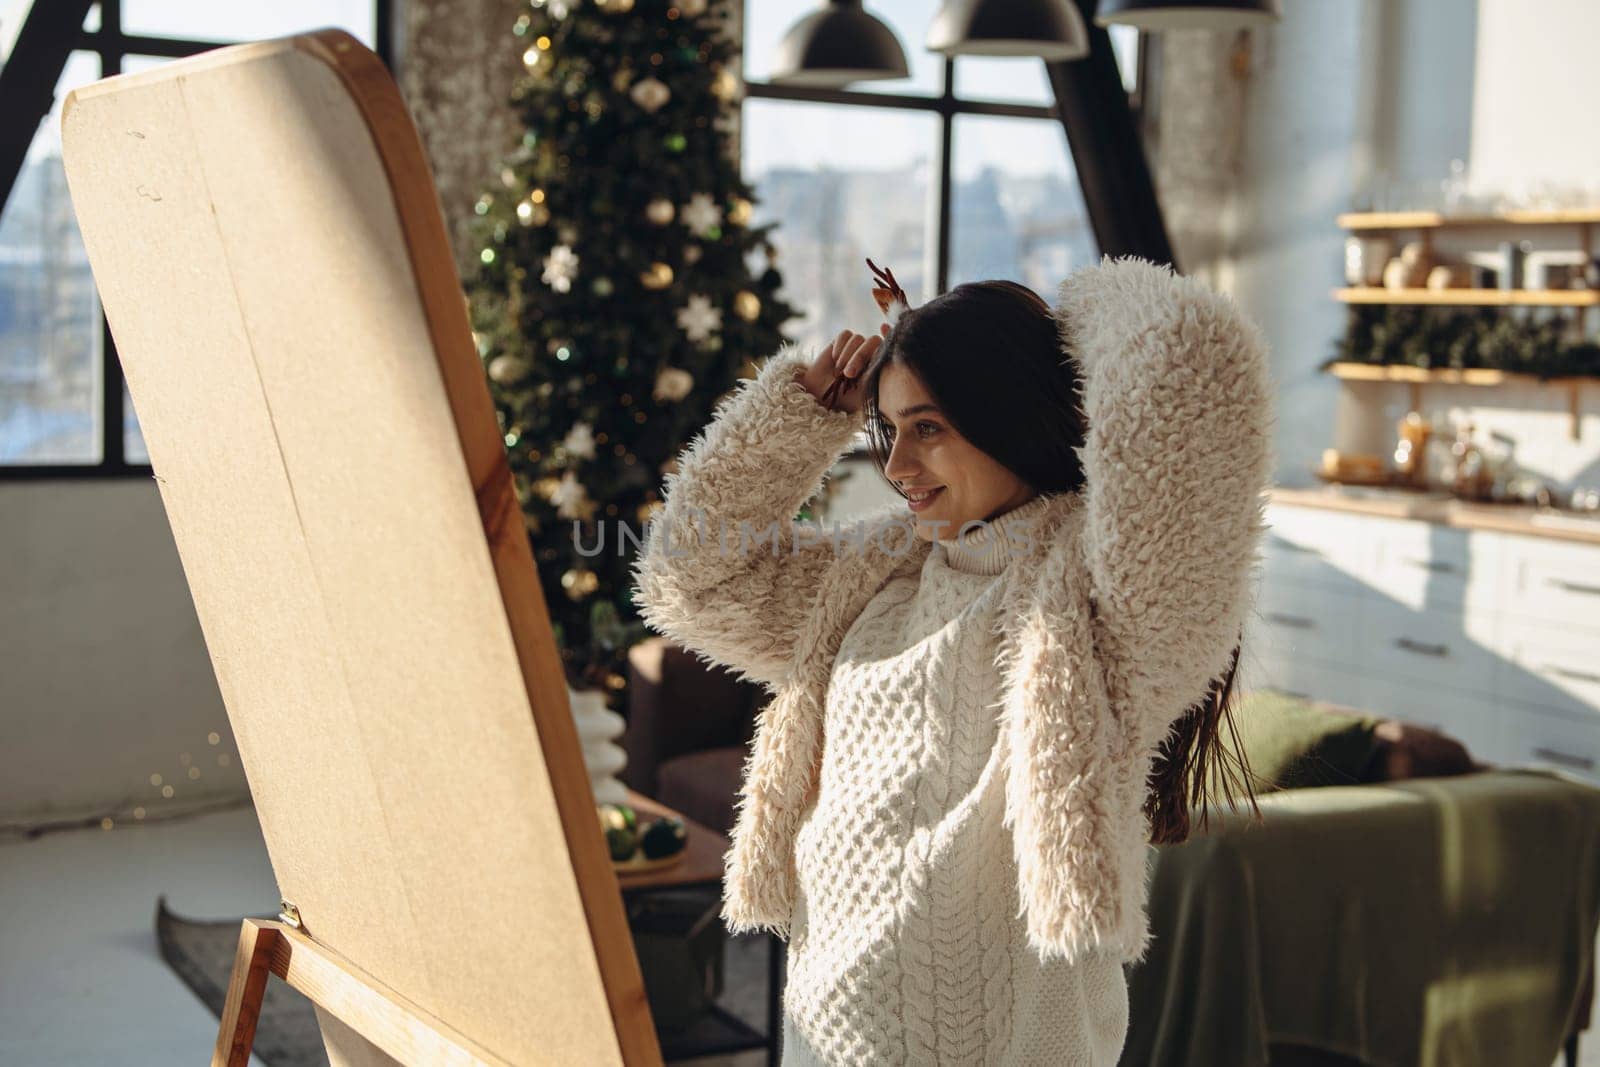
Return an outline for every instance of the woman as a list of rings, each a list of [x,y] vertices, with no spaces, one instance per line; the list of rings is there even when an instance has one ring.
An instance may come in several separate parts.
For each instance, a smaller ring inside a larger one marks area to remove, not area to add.
[[[898,317],[878,338],[846,332],[812,358],[789,344],[717,408],[711,423],[682,454],[636,564],[637,599],[648,622],[702,657],[772,688],[745,771],[724,885],[723,917],[732,930],[770,929],[788,938],[784,1064],[966,1063],[1115,1065],[1128,1027],[1124,963],[1142,959],[1149,940],[1144,873],[1148,843],[1184,839],[1190,805],[1201,807],[1247,610],[1269,469],[1270,395],[1262,337],[1229,300],[1166,268],[1129,257],[1076,271],[1061,283],[1055,308],[1013,282],[966,284]],[[863,427],[888,481],[907,500],[842,528],[816,530],[789,521]]]

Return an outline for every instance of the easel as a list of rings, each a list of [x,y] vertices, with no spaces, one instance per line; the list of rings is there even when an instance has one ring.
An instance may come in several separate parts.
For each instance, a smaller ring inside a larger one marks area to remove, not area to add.
[[[401,1063],[657,1065],[662,1061],[619,891],[602,836],[540,584],[424,152],[400,93],[379,58],[341,30],[224,48],[73,91],[63,109],[63,155],[75,211],[248,780],[288,922],[245,922],[213,1062],[245,1063],[268,977],[275,974],[312,998],[333,1067]]]
[[[380,1051],[402,1063],[460,1065],[464,1067],[512,1067],[367,975],[335,953],[318,945],[281,916],[279,921],[244,919],[225,1001],[211,1067],[248,1067],[258,1019],[269,978],[275,975],[348,1025]]]

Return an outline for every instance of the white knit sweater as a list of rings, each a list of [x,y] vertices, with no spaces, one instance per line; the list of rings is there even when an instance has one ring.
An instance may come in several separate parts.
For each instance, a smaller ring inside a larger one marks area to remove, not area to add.
[[[962,540],[937,542],[918,573],[893,578],[874,596],[843,639],[828,688],[819,792],[802,821],[795,848],[797,895],[791,926],[783,1021],[783,1067],[872,1064],[1042,1065],[1111,1067],[1118,1061],[1127,1028],[1127,989],[1120,961],[1100,954],[1078,963],[1039,960],[1027,945],[1009,829],[1004,828],[1004,731],[1000,730],[1001,678],[996,666],[995,618],[1009,541],[1043,516],[1046,498],[1036,497]]]
[[[1169,729],[1227,667],[1251,604],[1250,578],[1264,530],[1272,397],[1264,338],[1231,300],[1159,264],[1109,257],[1062,280],[1055,305],[1064,372],[1077,371],[1087,431],[1081,491],[1049,494],[1039,533],[997,580],[993,659],[1001,682],[999,763],[1016,901],[1036,958],[1086,965],[1101,955],[1125,963],[1142,959],[1152,935],[1146,908],[1150,826],[1142,810],[1156,749]],[[911,538],[903,503],[845,524],[841,540],[787,522],[814,493],[863,421],[861,414],[823,409],[797,379],[816,354],[788,344],[719,404],[714,419],[680,455],[635,566],[636,602],[651,628],[771,690],[744,767],[724,879],[723,919],[734,933],[766,928],[787,937],[803,901],[796,855],[802,821],[821,831],[822,767],[838,746],[829,691],[849,688],[834,677],[845,635],[891,580],[923,580],[929,542]],[[901,834],[923,869],[941,813],[957,811],[960,782],[944,774],[945,799],[922,800]],[[924,746],[871,769],[903,791],[911,760],[948,759],[950,750]],[[905,679],[931,700],[937,676],[968,673],[939,667]],[[769,531],[763,548],[743,547],[749,530]],[[841,966],[870,970],[878,957],[866,953]],[[1047,1012],[1099,1016],[1053,1000]],[[812,851],[811,885],[827,853]],[[819,988],[803,971],[795,985]],[[846,670],[864,667],[858,651]]]

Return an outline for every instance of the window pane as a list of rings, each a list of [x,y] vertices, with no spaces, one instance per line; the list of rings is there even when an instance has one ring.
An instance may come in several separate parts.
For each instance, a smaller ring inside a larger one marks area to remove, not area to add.
[[[344,28],[370,48],[374,46],[375,8],[373,0],[275,0],[271,3],[217,3],[213,0],[123,0],[122,21],[125,34],[221,41],[246,41],[277,37],[323,28]]]
[[[1097,262],[1099,257],[1062,127],[1054,120],[957,115],[954,136],[951,283],[1002,277],[1023,283],[1048,299],[1058,282],[1073,269]]]
[[[783,276],[783,297],[805,315],[785,325],[787,336],[808,343],[827,339],[846,327],[867,334],[885,320],[871,296],[872,275],[864,258],[891,270],[915,305],[933,295],[924,259],[928,247],[930,164],[937,146],[938,120],[934,114],[856,106],[844,107],[748,98],[743,111],[743,173],[758,195],[752,225],[780,222],[770,234],[780,253],[776,266]]]
[[[32,5],[32,0],[0,0],[0,66],[4,65],[14,47],[22,25]]]
[[[1125,91],[1132,93],[1138,89],[1138,62],[1140,43],[1140,33],[1139,28],[1122,24],[1117,24],[1108,28],[1110,38],[1117,60]]]
[[[100,309],[61,168],[59,128],[61,103],[68,90],[98,79],[99,61],[91,52],[72,54],[57,84],[55,106],[38,128],[0,220],[0,464],[98,463],[102,457],[100,426],[102,371]]]
[[[1044,61],[1037,57],[1011,57],[958,56],[955,63],[955,94],[960,98],[1053,106],[1056,100],[1046,77]]]
[[[123,412],[124,456],[125,462],[129,464],[149,464],[149,458],[145,443],[140,430],[133,404],[125,383],[123,387]]]
[[[866,11],[890,27],[904,50],[910,77],[900,79],[858,82],[846,87],[853,91],[936,96],[942,91],[944,56],[926,51],[923,42],[937,5],[933,0],[874,0],[864,6]],[[792,26],[803,17],[819,9],[818,0],[763,0],[745,3],[743,78],[758,82],[767,80],[779,44]]]

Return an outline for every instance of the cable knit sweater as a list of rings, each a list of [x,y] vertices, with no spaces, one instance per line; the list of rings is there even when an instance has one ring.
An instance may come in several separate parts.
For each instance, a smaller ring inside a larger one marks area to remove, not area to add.
[[[1121,963],[1109,957],[1041,963],[1029,949],[1017,902],[1016,875],[1003,825],[1003,734],[999,727],[1001,691],[993,632],[1007,544],[1042,516],[1048,500],[1037,497],[960,540],[936,544],[917,574],[895,577],[877,593],[844,636],[827,693],[820,789],[796,837],[797,896],[791,931],[783,1014],[785,1067],[846,1064],[1116,1064],[1127,1029],[1127,989]]]
[[[1250,569],[1257,564],[1270,462],[1270,387],[1262,336],[1229,299],[1165,267],[1128,257],[1076,271],[1061,282],[1054,307],[1064,356],[1081,376],[1084,488],[1037,497],[1038,519],[1022,544],[1012,537],[1003,572],[975,594],[938,569],[941,551],[915,536],[901,502],[835,529],[791,522],[863,424],[862,414],[824,410],[797,379],[816,354],[787,344],[719,404],[710,424],[681,454],[635,564],[636,600],[647,622],[700,656],[770,688],[744,771],[724,881],[723,920],[733,932],[766,929],[790,938],[794,987],[786,1029],[796,1058],[806,1043],[821,1062],[967,1062],[949,1042],[1022,1063],[1092,1064],[1122,1040],[1123,989],[1097,983],[1111,965],[1142,959],[1148,947],[1146,788],[1151,763],[1167,730],[1227,667],[1249,608]],[[903,749],[873,751],[846,740],[850,687],[869,679],[910,697],[871,705],[873,714],[924,727]],[[983,901],[948,874],[944,833],[965,834],[986,848]],[[906,1011],[908,990],[940,1006],[976,983],[983,1012],[963,1001],[957,1023]],[[1017,1043],[1076,1033],[1070,1052],[1034,1060]],[[973,698],[966,690],[965,655],[990,665],[990,689]],[[1004,902],[1036,964],[1020,962],[1015,928],[998,937],[993,900]],[[997,732],[976,782],[966,778],[982,724]],[[1007,948],[977,955],[924,940],[922,934]],[[933,574],[975,600],[927,589],[931,601],[912,602]],[[879,835],[840,833],[839,823],[880,827]],[[830,877],[858,906],[819,889]],[[881,664],[859,650],[884,643]],[[855,990],[873,1004],[845,1005]],[[913,1054],[931,1040],[937,1055]]]

